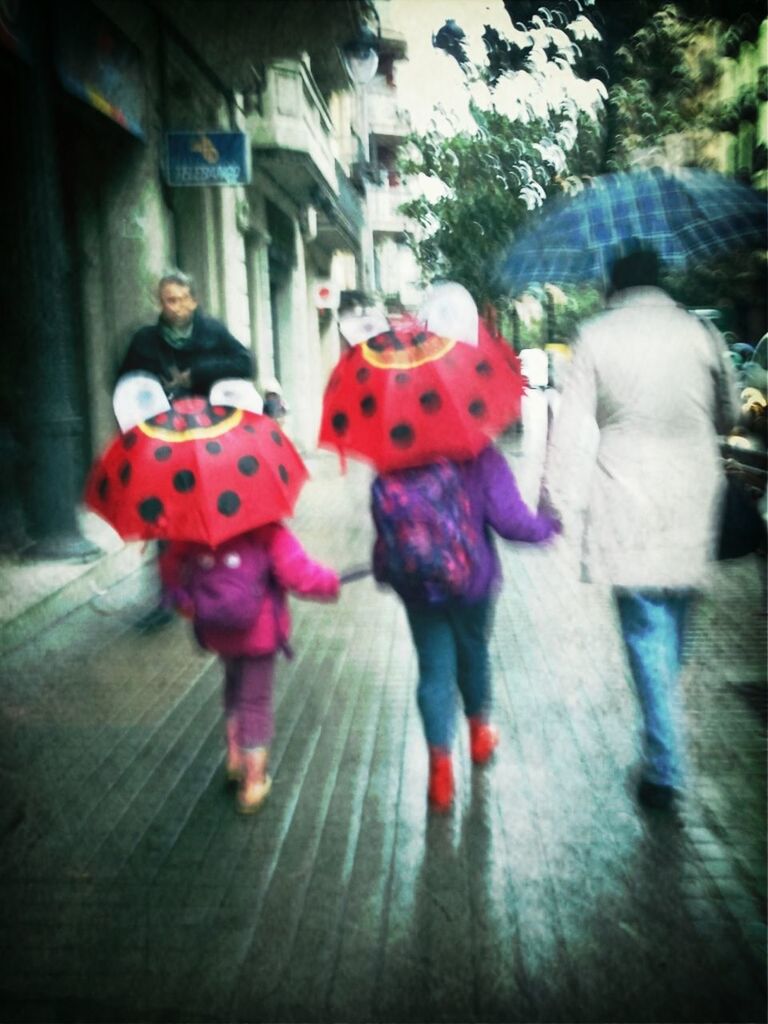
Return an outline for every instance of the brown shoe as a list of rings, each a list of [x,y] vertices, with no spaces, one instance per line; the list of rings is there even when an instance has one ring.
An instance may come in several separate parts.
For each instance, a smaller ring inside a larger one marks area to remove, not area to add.
[[[270,791],[272,783],[271,777],[267,774],[268,750],[265,746],[251,750],[241,751],[244,770],[240,782],[237,798],[238,811],[243,814],[250,814],[255,812],[262,806]]]

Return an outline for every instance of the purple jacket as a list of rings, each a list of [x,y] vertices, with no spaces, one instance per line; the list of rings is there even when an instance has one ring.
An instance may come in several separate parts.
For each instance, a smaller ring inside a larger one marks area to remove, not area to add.
[[[512,472],[503,456],[493,445],[489,445],[475,458],[458,464],[462,472],[467,492],[470,497],[473,519],[480,541],[476,555],[474,572],[464,602],[471,603],[486,598],[501,580],[501,566],[490,531],[507,540],[535,543],[546,541],[560,530],[559,524],[549,516],[532,512],[524,503]]]

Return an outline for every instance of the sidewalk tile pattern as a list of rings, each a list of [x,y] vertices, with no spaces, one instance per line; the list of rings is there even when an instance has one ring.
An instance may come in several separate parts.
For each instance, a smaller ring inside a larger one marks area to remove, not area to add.
[[[294,601],[296,658],[278,669],[272,795],[258,816],[240,818],[223,783],[220,672],[211,656],[196,649],[184,622],[141,636],[131,625],[152,598],[152,575],[143,568],[7,655],[2,668],[2,769],[8,822],[0,847],[0,1019],[29,1021],[749,1021],[765,1019],[765,647],[758,566],[749,560],[713,568],[713,591],[697,606],[685,670],[694,781],[678,821],[641,814],[635,803],[639,718],[609,602],[602,591],[578,583],[563,550],[507,545],[491,650],[501,745],[493,765],[472,770],[463,728],[457,739],[457,807],[448,817],[430,816],[425,805],[427,762],[414,696],[415,660],[399,602],[368,579],[346,586],[337,607]],[[365,468],[354,465],[341,477],[333,460],[319,456],[293,526],[312,554],[341,568],[367,559],[371,541]],[[25,818],[11,827],[17,801],[24,801]]]

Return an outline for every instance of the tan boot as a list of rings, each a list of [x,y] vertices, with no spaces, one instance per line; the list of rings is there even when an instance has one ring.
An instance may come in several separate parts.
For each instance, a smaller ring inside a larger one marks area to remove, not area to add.
[[[235,717],[228,717],[226,720],[226,745],[227,749],[226,760],[226,776],[228,781],[233,782],[239,782],[242,778],[244,769],[242,756],[237,741],[237,725]]]
[[[247,814],[253,813],[259,809],[268,795],[271,788],[272,780],[267,773],[268,753],[268,748],[260,747],[249,750],[241,750],[240,752],[244,769],[238,792],[238,809],[240,813]]]

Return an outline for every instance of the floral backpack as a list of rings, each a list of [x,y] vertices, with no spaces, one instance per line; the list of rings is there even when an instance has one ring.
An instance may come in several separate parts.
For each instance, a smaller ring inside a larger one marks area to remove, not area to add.
[[[372,483],[371,508],[377,534],[373,552],[374,574],[377,580],[388,583],[405,599],[425,601],[430,604],[438,604],[465,595],[472,569],[472,554],[477,542],[477,532],[472,522],[469,498],[464,487],[460,471],[454,463],[444,459],[426,466],[401,470],[380,475]]]

